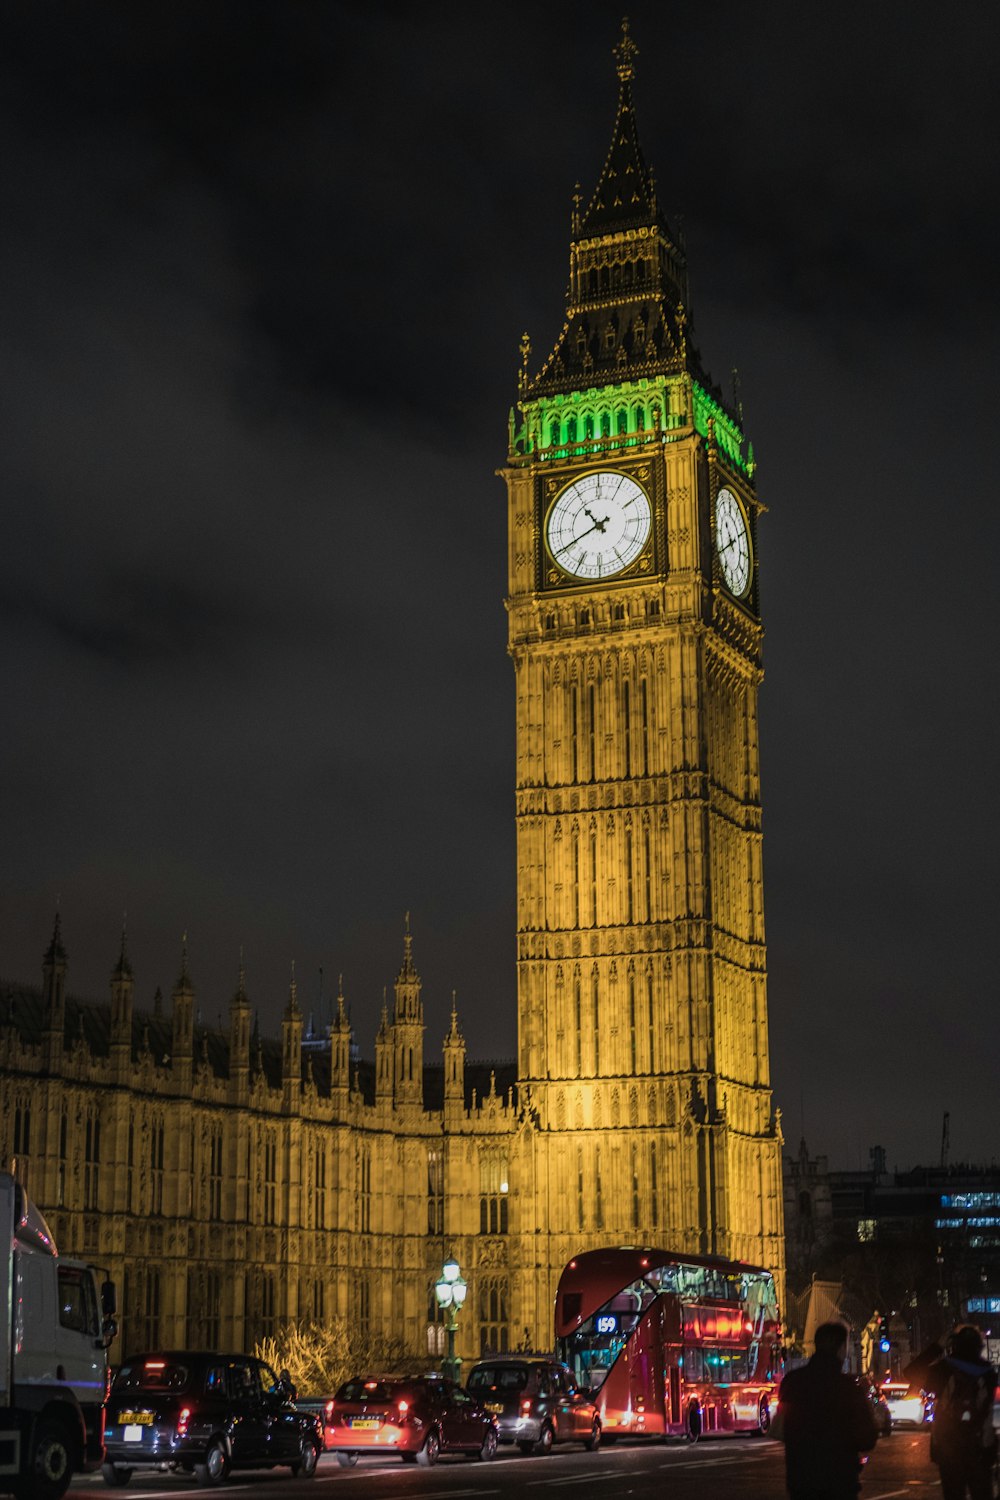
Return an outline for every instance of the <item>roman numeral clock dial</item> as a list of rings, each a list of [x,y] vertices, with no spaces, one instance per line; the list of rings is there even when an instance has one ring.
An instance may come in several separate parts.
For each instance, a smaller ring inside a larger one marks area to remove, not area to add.
[[[716,549],[724,583],[735,598],[744,598],[750,590],[752,564],[749,530],[745,514],[739,501],[729,489],[722,488],[716,497],[715,521]]]
[[[651,528],[651,507],[645,491],[629,476],[614,472],[598,472],[574,481],[558,495],[550,511],[546,526],[546,543],[551,560],[564,572],[581,579],[605,579],[621,573],[637,559],[647,543]]]

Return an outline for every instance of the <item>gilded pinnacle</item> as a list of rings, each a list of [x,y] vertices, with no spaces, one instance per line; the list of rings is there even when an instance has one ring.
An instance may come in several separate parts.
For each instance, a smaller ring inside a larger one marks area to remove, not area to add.
[[[632,39],[629,30],[629,20],[626,15],[622,20],[622,39],[613,49],[613,54],[617,60],[617,71],[619,79],[623,82],[630,81],[634,76],[634,60],[638,55],[639,49]]]

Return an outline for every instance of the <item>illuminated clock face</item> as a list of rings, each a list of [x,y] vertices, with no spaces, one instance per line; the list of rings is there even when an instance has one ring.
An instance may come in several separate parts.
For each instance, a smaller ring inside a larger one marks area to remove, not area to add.
[[[725,488],[717,493],[715,518],[716,547],[724,582],[731,593],[738,598],[745,596],[749,590],[751,578],[751,554],[749,533],[743,508],[733,493]]]
[[[651,531],[651,510],[649,500],[643,489],[627,475],[614,472],[597,472],[579,479],[563,490],[557,498],[548,517],[546,536],[550,557],[563,571],[577,578],[598,579],[612,577],[630,566],[642,552]]]

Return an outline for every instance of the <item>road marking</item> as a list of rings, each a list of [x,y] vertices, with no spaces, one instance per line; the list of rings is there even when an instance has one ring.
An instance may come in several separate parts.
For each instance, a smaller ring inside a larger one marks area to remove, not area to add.
[[[582,1481],[579,1473],[545,1480],[528,1481],[528,1487],[555,1487],[571,1485],[577,1485]],[[592,1476],[589,1471],[586,1477],[588,1481],[592,1478],[609,1477],[612,1471],[595,1472]],[[425,1500],[422,1495],[419,1500]],[[616,1475],[619,1471],[614,1471]]]

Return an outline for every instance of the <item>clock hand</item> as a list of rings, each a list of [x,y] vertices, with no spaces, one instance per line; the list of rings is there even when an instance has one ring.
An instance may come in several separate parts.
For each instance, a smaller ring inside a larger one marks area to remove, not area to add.
[[[577,537],[572,538],[570,542],[558,550],[554,555],[557,557],[579,542],[593,531],[597,530],[604,531],[606,523],[606,519],[604,523],[596,523],[586,530]]]
[[[589,508],[585,507],[584,512],[592,521],[595,525],[589,530],[596,529],[602,532],[605,530],[609,517],[605,517],[603,522],[597,520]]]

